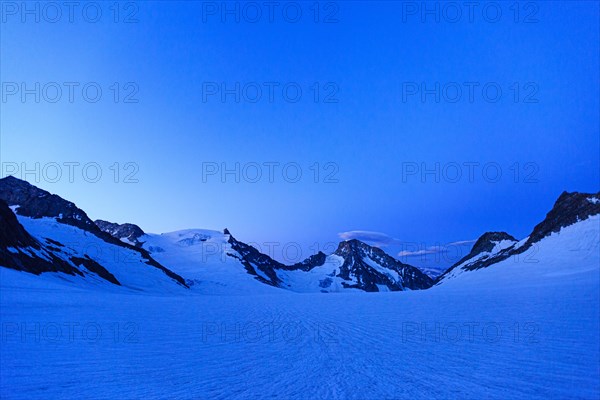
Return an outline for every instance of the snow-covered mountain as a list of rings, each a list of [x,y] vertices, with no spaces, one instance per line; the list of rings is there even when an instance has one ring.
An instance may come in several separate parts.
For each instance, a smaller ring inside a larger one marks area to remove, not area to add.
[[[536,225],[530,235],[522,240],[518,241],[507,233],[501,232],[489,232],[481,236],[477,241],[469,254],[459,261],[436,279],[436,284],[443,284],[482,269],[497,269],[511,265],[518,265],[522,268],[531,269],[543,260],[545,265],[551,265],[557,260],[564,260],[564,256],[568,255],[567,265],[585,263],[591,258],[590,252],[598,251],[599,231],[600,193],[592,194],[563,192],[559,197],[543,221]]]
[[[471,252],[427,290],[365,295],[364,291],[423,289],[433,282],[417,269],[399,262],[381,250],[355,240],[343,241],[333,254],[318,253],[295,265],[284,265],[233,237],[230,232],[193,229],[163,234],[141,234],[130,226],[100,223],[115,238],[102,230],[74,205],[22,181],[0,180],[0,267],[0,312],[3,328],[0,350],[0,392],[11,398],[72,398],[81,394],[81,381],[92,398],[138,398],[152,396],[162,398],[365,398],[467,398],[598,398],[600,247],[600,195],[563,193],[553,208],[528,237],[520,241],[504,232],[486,232],[475,244]],[[322,296],[322,292],[349,292],[342,296]],[[190,294],[245,294],[249,296],[211,296]],[[296,296],[292,292],[313,292]]]
[[[85,212],[72,203],[13,177],[0,179],[0,198],[6,202],[0,205],[3,224],[3,234],[0,246],[0,266],[36,274],[55,272],[87,282],[107,282],[136,289],[153,290],[165,285],[175,284],[180,287],[191,287],[197,292],[211,294],[245,294],[268,293],[285,289],[298,292],[335,292],[352,290],[369,291],[394,291],[410,289],[425,289],[432,285],[432,280],[416,268],[399,262],[379,249],[355,240],[340,243],[338,250],[329,256],[320,252],[297,264],[285,265],[232,236],[229,231],[189,230],[159,235],[145,233],[138,225],[113,223],[102,220],[92,221]]]
[[[324,292],[350,290],[356,289],[371,292],[427,289],[433,284],[432,279],[415,267],[400,262],[387,254],[382,250],[355,239],[341,242],[334,253],[327,256],[323,253],[319,253],[301,263],[287,268],[281,274],[288,285],[300,291],[317,291]]]
[[[236,238],[226,228],[223,232],[198,229],[193,229],[162,234],[148,234],[135,224],[116,224],[102,220],[92,221],[85,212],[72,203],[13,177],[0,179],[0,266],[36,274],[52,272],[65,279],[122,286],[138,290],[158,291],[191,288],[193,292],[207,294],[255,294],[279,292],[283,289],[295,292],[398,291],[427,289],[434,284],[443,285],[484,269],[495,269],[518,260],[521,266],[540,257],[559,257],[556,252],[567,252],[574,262],[589,255],[584,252],[568,252],[573,240],[564,237],[563,231],[578,232],[586,226],[585,234],[597,240],[598,230],[590,230],[600,213],[600,194],[563,193],[542,222],[536,226],[528,237],[520,241],[505,232],[487,232],[479,238],[469,253],[435,280],[417,268],[400,262],[380,249],[354,239],[341,242],[333,254],[316,253],[303,261],[292,265],[285,265]],[[548,251],[547,243],[551,238],[553,243],[552,253],[542,254],[541,249]]]
[[[1,224],[0,247],[0,263],[3,267],[36,274],[51,272],[62,273],[55,278],[79,282],[84,285],[108,284],[122,286],[129,289],[160,292],[186,289],[185,280],[154,260],[146,250],[127,244],[100,230],[84,211],[78,208],[72,203],[38,188],[24,181],[11,177],[0,179],[0,219]]]
[[[270,292],[274,288],[282,288],[297,292],[390,291],[425,289],[431,286],[433,280],[416,268],[399,262],[381,250],[356,240],[342,242],[334,253],[328,256],[320,252],[297,264],[285,265],[260,252],[255,248],[234,238],[226,228],[223,232],[196,229],[180,231],[161,235],[147,234],[139,238],[145,248],[160,262],[179,274],[187,278],[191,287],[204,293],[231,293],[236,294],[261,292]]]

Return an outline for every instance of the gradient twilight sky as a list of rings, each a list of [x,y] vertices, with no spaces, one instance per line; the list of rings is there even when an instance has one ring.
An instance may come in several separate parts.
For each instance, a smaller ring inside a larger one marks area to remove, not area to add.
[[[98,183],[86,182],[79,166],[71,183],[65,166],[57,183],[45,176],[14,174],[76,203],[93,218],[136,223],[148,232],[166,232],[185,228],[228,229],[240,240],[257,243],[300,243],[304,254],[284,257],[279,249],[270,254],[279,259],[295,261],[317,250],[328,250],[343,237],[373,238],[395,257],[403,250],[435,253],[438,245],[475,239],[485,231],[502,230],[522,239],[542,219],[562,190],[597,192],[600,184],[599,2],[496,2],[502,14],[494,24],[494,9],[476,8],[470,23],[466,2],[455,2],[464,12],[456,23],[449,21],[457,15],[442,2],[425,2],[429,10],[439,6],[440,17],[412,13],[422,2],[320,2],[315,23],[315,2],[281,2],[269,22],[269,10],[259,3],[228,2],[228,8],[240,7],[240,22],[232,14],[220,15],[221,2],[141,2],[119,2],[117,23],[113,2],[96,2],[103,14],[95,24],[77,8],[70,23],[67,7],[55,24],[56,10],[42,8],[46,3],[28,2],[30,8],[40,7],[40,20],[3,1],[0,46],[0,70],[2,85],[0,155],[3,177],[15,164],[33,169],[37,161],[53,177],[52,163],[98,163],[103,173]],[[233,90],[237,81],[248,90],[238,103],[233,95],[208,94],[213,81]],[[202,176],[208,165],[234,169],[237,162],[248,174],[236,183],[234,174]],[[96,104],[84,99],[80,87],[96,81],[103,95]],[[429,266],[451,262],[430,257],[401,257],[401,261]],[[37,103],[33,93],[21,97],[21,83],[32,89],[37,81],[48,89]],[[295,104],[283,97],[282,86],[302,89],[302,97]],[[422,102],[420,84],[432,90],[438,82],[442,91],[439,103],[431,93]],[[434,169],[439,164],[440,175],[406,175],[407,168]],[[483,93],[483,86],[502,89],[502,97],[494,103]],[[293,167],[284,178],[281,165],[299,166],[303,176],[295,183]],[[124,183],[131,162],[137,166],[136,183]],[[65,82],[79,83],[71,103]],[[271,102],[265,82],[278,83]],[[266,163],[278,162],[270,183]],[[262,178],[253,184],[256,163],[262,166]],[[471,102],[465,82],[477,82]],[[257,83],[263,89],[262,98],[252,103]],[[54,91],[53,81],[64,89],[54,104]],[[122,101],[136,87],[135,104]],[[257,5],[263,7],[261,21],[253,22]],[[115,82],[120,83],[119,102],[114,102]],[[118,183],[114,182],[113,164],[119,163]],[[298,8],[303,12],[297,23],[290,22]],[[122,23],[131,12],[137,22]],[[405,90],[418,88],[418,94],[407,95]],[[463,92],[456,102],[456,84]],[[463,176],[455,180],[458,165]],[[494,182],[498,167],[503,175]],[[315,162],[320,173],[315,183]],[[472,180],[467,165],[474,165]]]

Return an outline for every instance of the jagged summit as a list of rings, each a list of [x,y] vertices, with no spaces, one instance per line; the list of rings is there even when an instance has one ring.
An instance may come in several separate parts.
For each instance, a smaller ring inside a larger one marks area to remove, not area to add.
[[[357,239],[350,239],[340,243],[333,255],[342,258],[344,262],[340,265],[338,276],[350,282],[344,285],[350,288],[359,288],[366,291],[379,291],[384,288],[393,291],[411,289],[426,289],[433,283],[432,279],[417,268],[400,262],[377,247],[371,246]]]
[[[225,259],[233,259],[238,261],[246,272],[260,282],[276,287],[302,292],[311,291],[327,292],[347,290],[380,291],[395,291],[411,289],[425,289],[432,285],[432,280],[417,268],[400,262],[387,254],[382,250],[355,239],[340,242],[336,251],[329,255],[320,251],[297,263],[288,265],[275,260],[269,255],[262,253],[256,248],[235,238],[228,229],[224,229],[222,239],[217,234],[207,239],[207,254],[215,251],[215,240],[224,240],[223,244],[218,246],[223,249]]]
[[[340,242],[334,254],[340,255],[349,254],[363,250],[367,250],[373,247],[357,239],[351,239]]]
[[[462,259],[456,263],[456,265],[460,264],[466,260],[474,257],[480,254],[492,252],[495,247],[500,243],[504,241],[516,243],[518,240],[511,235],[505,232],[486,232],[477,239],[470,252]]]
[[[116,238],[138,246],[142,245],[139,238],[146,234],[139,226],[129,223],[120,224],[114,223],[98,219],[100,220],[93,221],[101,230],[107,233]]]

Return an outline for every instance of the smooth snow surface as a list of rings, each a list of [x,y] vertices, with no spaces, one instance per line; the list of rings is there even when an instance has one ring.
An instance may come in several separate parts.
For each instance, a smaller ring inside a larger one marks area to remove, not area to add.
[[[40,277],[0,268],[0,313],[2,328],[0,355],[0,399],[145,398],[218,399],[598,399],[600,395],[600,283],[600,221],[597,216],[566,228],[541,241],[533,258],[508,260],[488,268],[464,273],[429,290],[379,293],[299,294],[274,288],[265,294],[207,296],[193,289],[183,294],[156,295],[146,292],[89,290],[45,274]],[[195,271],[182,257],[179,273]],[[153,244],[171,250],[165,241],[157,240]],[[241,279],[236,285],[254,285]]]

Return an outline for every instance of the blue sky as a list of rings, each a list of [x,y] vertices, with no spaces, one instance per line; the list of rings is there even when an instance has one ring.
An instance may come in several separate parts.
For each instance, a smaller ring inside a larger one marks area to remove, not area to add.
[[[3,6],[0,45],[2,96],[0,154],[4,174],[18,166],[17,176],[39,163],[41,172],[25,175],[29,181],[75,202],[93,218],[136,223],[151,233],[188,228],[229,229],[241,240],[258,243],[280,242],[273,256],[286,260],[281,249],[291,242],[300,244],[304,258],[317,249],[328,250],[342,237],[373,238],[395,256],[401,251],[433,250],[450,243],[475,239],[485,231],[502,230],[522,238],[542,219],[562,190],[596,192],[599,187],[599,11],[597,2],[545,2],[499,3],[501,15],[494,23],[494,9],[475,9],[470,22],[466,3],[458,2],[463,14],[458,18],[444,3],[426,2],[434,14],[422,15],[421,2],[319,2],[318,23],[313,2],[282,3],[269,22],[269,10],[263,7],[261,20],[252,23],[256,3],[227,3],[231,10],[240,9],[239,23],[233,14],[222,15],[221,2],[150,2],[119,3],[117,23],[112,3],[98,3],[102,16],[92,24],[95,8],[74,10],[72,23],[65,8],[60,19],[42,3],[27,3],[40,17]],[[401,258],[417,265],[448,264],[444,258]],[[71,183],[66,163],[77,163]],[[222,97],[222,88],[234,92],[238,83],[239,103],[231,92]],[[421,90],[434,90],[438,84],[440,99]],[[97,102],[92,102],[97,86],[103,91]],[[22,84],[32,92],[22,99]],[[223,169],[236,170],[240,172],[221,175]],[[295,9],[303,14],[292,23]],[[103,173],[96,183],[94,177],[97,169]],[[122,21],[132,13],[133,24]],[[57,163],[62,174],[54,180]]]

